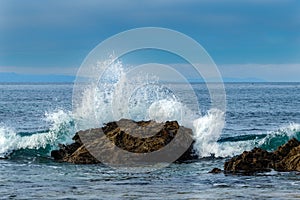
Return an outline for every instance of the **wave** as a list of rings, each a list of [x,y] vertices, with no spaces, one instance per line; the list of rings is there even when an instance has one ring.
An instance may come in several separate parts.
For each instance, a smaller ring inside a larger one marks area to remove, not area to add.
[[[294,123],[292,123],[287,126],[281,128],[275,131],[273,131],[267,134],[266,137],[265,137],[258,141],[258,146],[266,150],[272,151],[276,149],[279,146],[285,143],[292,138],[297,138],[295,139],[300,140],[300,124]]]
[[[244,151],[248,151],[254,148],[254,147],[258,147],[264,149],[268,151],[273,151],[277,149],[281,145],[285,144],[289,140],[293,138],[300,140],[300,124],[294,123],[290,123],[290,124],[282,127],[276,130],[265,133],[252,135],[241,135],[230,137],[223,138],[219,138],[216,142],[217,144],[215,149],[206,152],[206,155],[210,153],[218,157],[230,157],[241,153]],[[199,156],[205,156],[204,154]]]
[[[22,150],[40,150],[37,152],[46,155],[54,148],[60,143],[70,143],[72,137],[74,133],[74,122],[72,118],[70,113],[62,110],[59,110],[52,113],[45,113],[45,120],[51,123],[49,130],[36,132],[30,135],[26,135],[18,133],[12,128],[4,125],[0,126],[0,158],[6,158],[12,154],[10,153]]]
[[[195,141],[194,148],[200,158],[209,157],[231,157],[241,153],[246,150],[250,150],[255,147],[259,147],[269,151],[273,151],[279,146],[285,143],[293,137],[300,140],[300,124],[292,123],[277,130],[266,133],[249,135],[242,135],[227,137],[223,137],[219,134],[217,134],[224,126],[223,122],[224,113],[218,110],[209,110],[207,114],[194,120],[192,126]],[[55,112],[46,114],[46,120],[52,124],[49,130],[42,132],[42,131],[30,134],[24,134],[17,133],[11,128],[3,126],[0,126],[0,158],[31,157],[49,157],[50,151],[58,147],[58,144],[63,144],[72,143],[71,139],[76,131],[75,126],[75,119],[71,113],[60,110]]]

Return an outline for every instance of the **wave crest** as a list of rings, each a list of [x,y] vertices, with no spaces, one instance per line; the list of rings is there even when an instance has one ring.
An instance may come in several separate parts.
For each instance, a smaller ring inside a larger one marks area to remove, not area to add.
[[[66,143],[71,142],[71,138],[74,133],[74,123],[70,113],[62,110],[57,111],[52,113],[45,113],[45,120],[51,123],[50,129],[44,132],[34,133],[30,135],[22,136],[16,132],[13,128],[8,127],[4,125],[0,127],[0,158],[5,158],[14,151],[24,149],[45,149],[49,146],[49,151],[54,148],[60,143]]]

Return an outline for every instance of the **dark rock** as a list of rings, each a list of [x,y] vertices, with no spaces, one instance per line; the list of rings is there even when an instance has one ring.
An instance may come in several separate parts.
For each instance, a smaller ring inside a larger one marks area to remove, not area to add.
[[[275,169],[278,171],[300,171],[300,144],[299,146],[292,148],[292,150],[281,160],[275,164]]]
[[[225,162],[224,167],[224,171],[234,173],[239,172],[248,172],[246,173],[259,172],[270,171],[273,165],[272,160],[272,153],[270,153],[266,151],[259,148],[255,148],[251,151],[245,151],[240,155],[234,157],[228,161]]]
[[[65,154],[65,152],[59,149],[60,150],[55,150],[51,151],[51,157],[52,157],[56,160],[62,160],[64,158]]]
[[[153,121],[145,121],[135,122],[131,120],[122,119],[117,122],[113,122],[107,123],[104,127],[77,132],[73,138],[75,142],[69,145],[61,145],[59,150],[55,150],[51,152],[51,155],[55,160],[80,164],[92,164],[99,163],[99,159],[96,159],[96,154],[101,154],[102,158],[121,163],[123,156],[115,151],[119,148],[128,152],[139,154],[154,152],[159,152],[164,147],[171,143],[177,134],[182,143],[188,144],[190,146],[185,146],[180,143],[176,144],[176,149],[183,149],[184,153],[175,161],[181,162],[197,158],[193,149],[192,130],[181,126],[175,121],[161,123],[157,123]],[[171,159],[172,155],[172,152],[165,157],[160,161],[166,161],[163,159]],[[93,152],[87,151],[92,149]],[[86,140],[82,143],[82,139]],[[151,161],[150,159],[145,162]],[[181,134],[178,135],[179,131]],[[79,137],[84,136],[84,138]]]
[[[297,139],[293,138],[292,139],[287,142],[287,143],[283,145],[278,147],[277,150],[274,151],[274,159],[279,160],[281,160],[285,158],[290,152],[293,148],[299,146],[300,144],[300,143]]]
[[[85,147],[84,145],[81,145],[74,153],[66,155],[62,160],[62,161],[67,162],[79,164],[95,164],[100,163],[97,159],[93,157],[90,153]]]
[[[300,142],[294,138],[293,138],[273,152],[269,152],[259,148],[255,148],[250,151],[246,151],[239,155],[234,157],[224,163],[224,171],[227,173],[245,173],[250,174],[258,172],[264,172],[269,171],[272,169],[279,171],[300,171]]]
[[[74,143],[73,143],[69,145],[61,145],[60,143],[59,148],[61,149],[57,150],[53,150],[51,153],[51,157],[52,157],[56,160],[63,160],[64,157],[69,156],[75,152],[81,145],[82,147],[82,143],[76,142]]]
[[[222,172],[222,170],[218,168],[213,168],[215,169],[212,169],[209,173],[217,174]]]

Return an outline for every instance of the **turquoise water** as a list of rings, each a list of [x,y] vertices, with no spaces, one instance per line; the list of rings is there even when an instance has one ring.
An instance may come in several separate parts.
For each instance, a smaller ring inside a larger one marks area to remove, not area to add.
[[[132,199],[223,199],[300,199],[300,177],[298,172],[283,173],[275,172],[264,173],[253,176],[227,175],[221,174],[216,175],[207,173],[214,167],[222,168],[226,158],[258,146],[271,151],[292,137],[300,138],[300,83],[239,83],[225,84],[227,99],[227,106],[225,118],[226,123],[222,133],[215,142],[218,149],[201,148],[209,143],[198,141],[199,148],[206,149],[199,155],[200,159],[190,163],[176,164],[149,173],[135,173],[121,172],[102,165],[77,165],[55,162],[49,155],[51,149],[57,148],[58,143],[69,143],[76,130],[76,121],[72,112],[72,84],[9,84],[0,84],[0,157],[9,159],[0,159],[0,199]],[[205,84],[194,84],[202,113],[203,118],[208,115],[209,105],[209,98]],[[184,89],[178,83],[175,87],[184,94]],[[210,126],[215,126],[215,120],[206,122]],[[211,158],[212,153],[218,158]],[[208,139],[215,135],[207,135]]]

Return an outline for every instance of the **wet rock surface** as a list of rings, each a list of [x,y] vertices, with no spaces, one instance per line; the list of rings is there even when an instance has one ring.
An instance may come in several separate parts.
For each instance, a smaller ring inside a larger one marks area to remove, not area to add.
[[[250,174],[258,172],[265,172],[273,170],[280,171],[300,171],[300,143],[297,139],[293,138],[283,145],[279,147],[273,152],[269,152],[259,148],[255,148],[250,151],[245,151],[241,154],[232,158],[225,162],[224,169],[225,173],[245,173]]]
[[[100,163],[100,160],[104,160],[115,161],[115,163],[122,163],[123,159],[126,161],[126,157],[121,153],[120,149],[135,155],[150,153],[155,152],[159,152],[173,142],[175,137],[180,141],[171,145],[177,149],[182,149],[182,153],[175,161],[180,162],[190,160],[197,158],[194,152],[193,147],[194,142],[192,138],[192,130],[181,126],[175,121],[168,121],[164,123],[159,123],[152,121],[143,121],[137,122],[125,119],[122,119],[116,122],[111,122],[100,128],[86,130],[77,132],[73,138],[74,143],[67,145],[59,145],[60,148],[51,152],[51,156],[57,161],[74,163],[77,164],[93,164]],[[172,161],[172,151],[168,152],[166,150],[165,157],[160,158],[162,162],[166,161]],[[148,160],[144,160],[146,163]]]
[[[218,174],[222,172],[222,170],[218,168],[214,168],[210,171],[209,172],[209,173],[216,174]]]

